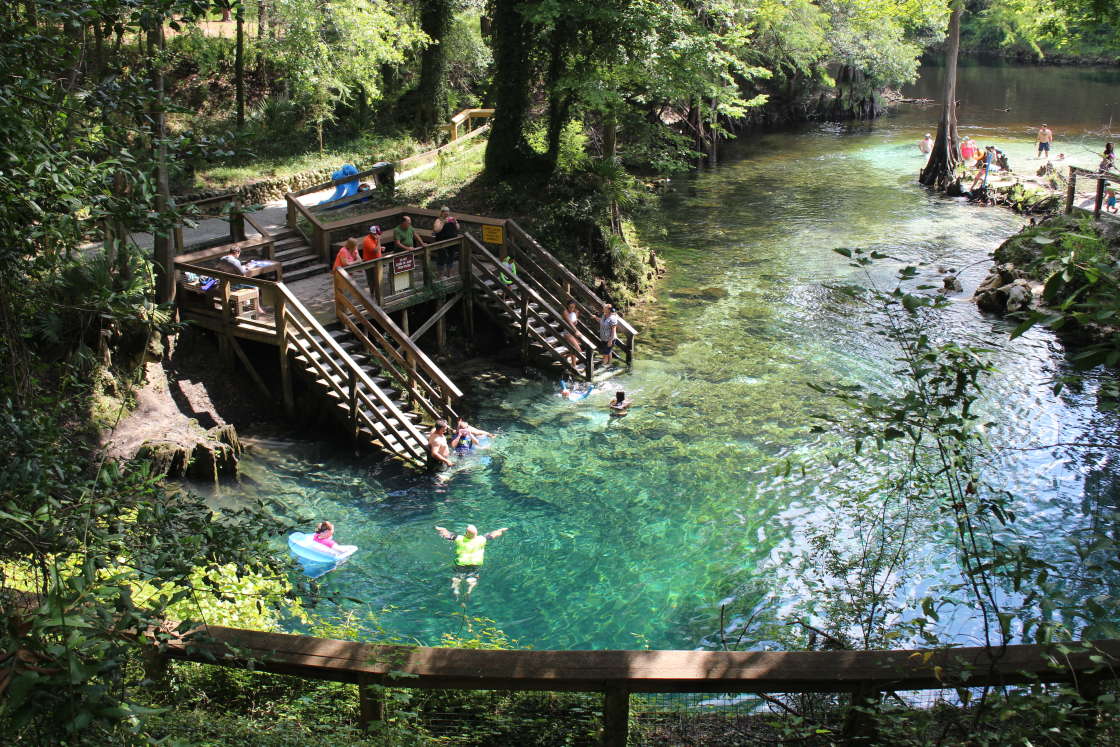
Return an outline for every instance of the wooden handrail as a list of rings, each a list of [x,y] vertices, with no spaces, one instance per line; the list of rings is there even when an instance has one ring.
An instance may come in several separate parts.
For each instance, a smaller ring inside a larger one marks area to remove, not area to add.
[[[472,275],[476,278],[487,277],[497,283],[493,289],[480,282],[477,287],[483,292],[497,299],[512,313],[520,313],[524,324],[522,334],[531,335],[541,342],[549,355],[563,366],[577,375],[590,377],[592,370],[582,373],[569,362],[567,355],[558,353],[544,336],[527,324],[527,317],[531,315],[539,324],[560,336],[569,328],[562,323],[563,316],[527,283],[516,274],[510,274],[502,270],[503,263],[470,234],[466,234],[465,239],[472,243]],[[522,301],[522,308],[516,311],[498,290],[503,287],[518,289],[517,297]],[[583,344],[591,351],[595,346],[577,330]],[[540,309],[546,310],[552,317],[553,321],[541,313]],[[536,303],[539,308],[534,310],[531,303]],[[493,265],[494,269],[487,266],[485,260]],[[504,274],[509,281],[501,279]]]
[[[507,222],[507,230],[512,234],[516,235],[519,240],[526,242],[530,246],[551,265],[553,271],[563,277],[584,295],[585,299],[592,301],[596,307],[592,313],[597,316],[605,302],[601,299],[564,265],[545,249],[512,219]],[[637,331],[633,326],[620,317],[619,324],[625,331],[632,335],[636,335]]]
[[[334,179],[291,192],[287,193],[296,197],[302,196],[334,187],[353,181],[359,181],[364,177],[376,174],[389,169],[393,165],[388,162],[379,162],[371,168],[356,174]]]
[[[336,270],[334,281],[336,296],[336,314],[343,323],[347,323],[347,311],[385,339],[384,349],[379,351],[372,341],[364,337],[356,329],[350,328],[366,345],[367,349],[384,362],[405,385],[411,387],[413,378],[427,390],[433,399],[440,403],[438,408],[425,397],[416,397],[434,418],[456,416],[453,405],[462,396],[462,392],[404,331],[380,308],[363,288],[353,280],[348,271],[374,265],[379,260],[372,260]],[[409,357],[428,378],[430,382],[411,373],[401,373],[409,370]],[[361,309],[348,298],[347,294],[356,297],[361,305]],[[390,354],[395,360],[391,362],[384,354]],[[339,307],[344,300],[346,307]]]
[[[750,692],[773,693],[817,692],[844,693],[863,686],[876,692],[990,686],[1039,682],[1077,682],[1081,679],[1119,679],[1120,640],[1106,640],[1060,645],[1010,645],[1000,654],[982,647],[910,650],[778,652],[720,652],[665,650],[489,650],[380,645],[204,625],[184,640],[171,639],[161,644],[170,658],[344,682],[356,682],[361,678],[391,687],[430,689],[597,691],[615,687],[627,692]]]

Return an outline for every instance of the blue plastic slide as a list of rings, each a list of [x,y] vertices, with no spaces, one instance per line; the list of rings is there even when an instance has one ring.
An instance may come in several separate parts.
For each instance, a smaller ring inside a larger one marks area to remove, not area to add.
[[[355,166],[351,164],[344,164],[340,169],[331,175],[333,181],[349,176],[355,177],[354,179],[337,185],[334,193],[329,197],[317,204],[321,205],[354,195],[358,190],[359,182],[356,176],[359,172]]]
[[[357,551],[357,546],[349,545],[337,545],[332,549],[314,540],[314,535],[294,531],[288,538],[288,544],[291,554],[300,562],[305,574],[312,578],[316,578],[338,567]]]

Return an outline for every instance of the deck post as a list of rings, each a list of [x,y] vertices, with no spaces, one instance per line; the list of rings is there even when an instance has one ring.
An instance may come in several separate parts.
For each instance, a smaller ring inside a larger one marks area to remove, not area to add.
[[[286,219],[285,223],[287,227],[294,230],[297,229],[298,223],[298,217],[297,210],[294,204],[295,198],[289,195],[285,195],[286,203]]]
[[[425,244],[423,251],[422,265],[424,285],[426,289],[430,289],[434,284],[435,279],[432,271],[431,258],[431,250],[430,245]]]
[[[474,288],[473,283],[473,261],[471,243],[464,238],[460,236],[460,269],[463,291],[465,295],[463,301],[463,322],[468,338],[474,338],[473,307]]]
[[[231,334],[229,329],[231,316],[230,295],[230,285],[228,281],[220,281],[220,294],[222,311],[221,316],[221,332],[219,336],[219,353],[223,363],[228,364],[232,362],[232,352],[230,344]]]
[[[385,701],[380,687],[369,681],[368,676],[362,675],[358,682],[359,712],[359,722],[362,729],[368,731],[371,721],[383,721],[385,717]]]
[[[289,418],[294,414],[294,400],[290,367],[287,351],[288,346],[287,337],[286,299],[282,292],[277,298],[275,305],[275,325],[277,332],[282,399],[285,412]]]
[[[356,438],[358,434],[358,409],[357,386],[357,378],[356,373],[352,368],[349,372],[349,411],[351,434]]]
[[[374,299],[378,306],[383,306],[383,285],[384,263],[379,261],[374,265],[373,274],[373,286],[372,290]]]
[[[586,357],[585,368],[586,380],[590,382],[593,378],[596,355],[596,351],[593,345],[592,346],[588,346],[585,352]]]
[[[880,694],[870,683],[862,682],[857,684],[852,692],[850,704],[843,728],[842,741],[847,744],[854,743],[878,743],[875,713],[879,706]]]
[[[604,691],[602,743],[605,747],[626,747],[628,738],[629,702],[629,693],[623,688],[612,688]]]
[[[628,367],[632,366],[634,339],[634,333],[628,330],[626,331],[627,338],[627,343],[625,353],[625,359]]]
[[[233,242],[240,242],[246,240],[245,223],[244,215],[241,211],[241,207],[238,199],[233,199],[231,206],[231,210],[229,219],[230,231],[230,235]]]
[[[436,336],[437,350],[442,353],[444,351],[446,343],[446,316],[441,316],[436,323]]]
[[[521,305],[521,334],[522,338],[521,355],[523,361],[527,363],[529,355],[529,298],[527,293],[522,292]]]
[[[1100,220],[1101,212],[1104,199],[1104,187],[1106,179],[1098,178],[1096,182],[1096,188],[1093,213],[1094,220]]]
[[[1077,175],[1074,167],[1069,166],[1069,179],[1067,191],[1065,214],[1070,215],[1073,211],[1074,204],[1076,197],[1076,185]]]

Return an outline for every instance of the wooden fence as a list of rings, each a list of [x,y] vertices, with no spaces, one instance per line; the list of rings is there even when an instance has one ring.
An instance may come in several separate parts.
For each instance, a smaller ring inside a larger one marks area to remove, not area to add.
[[[627,744],[630,693],[712,692],[717,693],[847,693],[864,708],[873,707],[881,693],[963,687],[997,686],[1036,683],[1069,683],[1090,703],[1095,703],[1102,682],[1120,677],[1114,666],[1120,656],[1120,640],[1104,640],[1082,645],[1019,645],[990,649],[980,647],[933,650],[781,652],[623,651],[516,651],[369,645],[355,642],[209,626],[200,629],[185,640],[164,635],[159,647],[163,657],[358,685],[362,725],[384,717],[384,702],[377,686],[426,689],[602,692],[603,696],[603,743],[613,747]]]

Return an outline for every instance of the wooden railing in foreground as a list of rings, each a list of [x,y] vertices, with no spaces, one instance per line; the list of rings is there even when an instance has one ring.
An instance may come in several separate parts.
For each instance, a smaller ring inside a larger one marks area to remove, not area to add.
[[[160,652],[167,658],[317,679],[357,684],[362,724],[384,717],[384,699],[376,686],[427,689],[603,692],[603,744],[626,745],[630,694],[668,692],[759,693],[849,693],[864,709],[876,707],[878,693],[951,688],[1061,682],[1072,684],[1091,705],[1095,702],[1102,682],[1120,677],[1115,665],[1120,657],[1120,641],[1110,640],[1060,646],[1014,645],[1004,649],[964,648],[933,650],[782,652],[713,652],[658,650],[624,651],[526,651],[387,646],[212,626],[202,628],[186,639],[161,640]]]
[[[392,377],[411,404],[417,404],[434,419],[443,418],[453,423],[456,416],[455,405],[463,393],[423,351],[410,336],[395,323],[369,295],[353,277],[364,277],[366,270],[379,282],[384,261],[374,260],[334,271],[334,286],[336,313],[339,320],[363,346],[365,351],[386,376]],[[457,254],[459,241],[454,239]],[[430,258],[426,264],[430,268]]]

